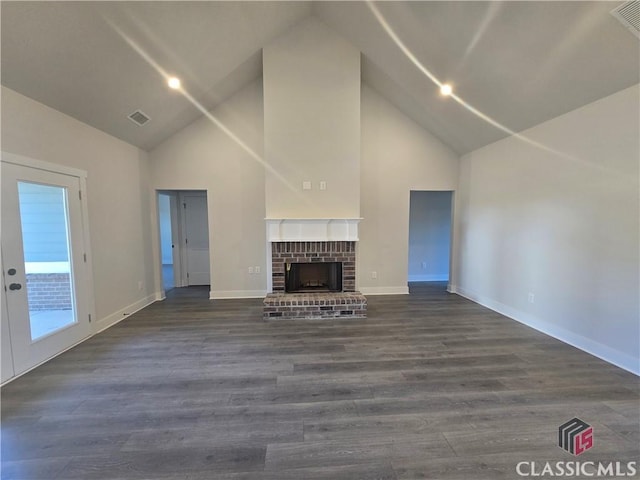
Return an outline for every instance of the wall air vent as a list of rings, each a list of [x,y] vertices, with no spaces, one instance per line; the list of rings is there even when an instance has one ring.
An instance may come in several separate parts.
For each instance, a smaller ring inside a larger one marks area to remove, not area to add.
[[[613,9],[610,13],[617,19],[630,31],[637,37],[640,38],[640,0],[633,0],[624,3]]]
[[[139,126],[142,126],[146,124],[150,119],[150,117],[145,114],[141,111],[137,110],[129,115],[128,114],[128,118]]]

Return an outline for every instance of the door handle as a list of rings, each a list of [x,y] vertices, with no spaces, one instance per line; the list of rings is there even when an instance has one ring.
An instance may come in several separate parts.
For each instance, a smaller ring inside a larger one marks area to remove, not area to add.
[[[11,283],[9,286],[9,290],[13,290],[12,291],[16,290],[20,290],[22,287],[22,285],[18,283]]]

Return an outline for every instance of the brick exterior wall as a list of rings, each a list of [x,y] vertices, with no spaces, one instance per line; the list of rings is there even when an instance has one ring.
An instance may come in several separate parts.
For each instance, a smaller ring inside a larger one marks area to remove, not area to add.
[[[355,267],[356,257],[354,241],[330,241],[326,242],[272,242],[272,285],[274,293],[285,293],[285,271],[286,263],[342,262],[342,280],[343,292],[355,292]]]
[[[72,309],[72,305],[70,275],[67,273],[59,273],[41,274],[27,274],[27,292],[30,311],[55,310],[68,310]]]

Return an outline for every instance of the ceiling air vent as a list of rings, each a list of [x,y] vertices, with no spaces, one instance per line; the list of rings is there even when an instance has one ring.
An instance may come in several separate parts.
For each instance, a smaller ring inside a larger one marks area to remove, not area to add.
[[[128,118],[135,123],[140,126],[142,126],[147,123],[150,119],[150,117],[149,117],[141,111],[137,110],[129,115],[128,114]]]
[[[633,0],[624,3],[613,9],[610,13],[624,25],[629,30],[637,37],[640,38],[640,0]]]

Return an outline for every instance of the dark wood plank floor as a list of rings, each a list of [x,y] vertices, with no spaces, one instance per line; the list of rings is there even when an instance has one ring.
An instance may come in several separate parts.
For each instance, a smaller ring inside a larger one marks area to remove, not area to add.
[[[516,478],[515,465],[522,461],[569,461],[577,459],[557,447],[557,426],[576,416],[594,426],[595,447],[578,457],[581,461],[638,460],[640,440],[639,378],[455,295],[446,294],[443,284],[414,285],[410,296],[370,297],[368,320],[280,321],[262,322],[261,300],[208,301],[206,289],[174,289],[166,301],[157,303],[2,388],[2,480],[13,479],[235,479],[485,479]]]

